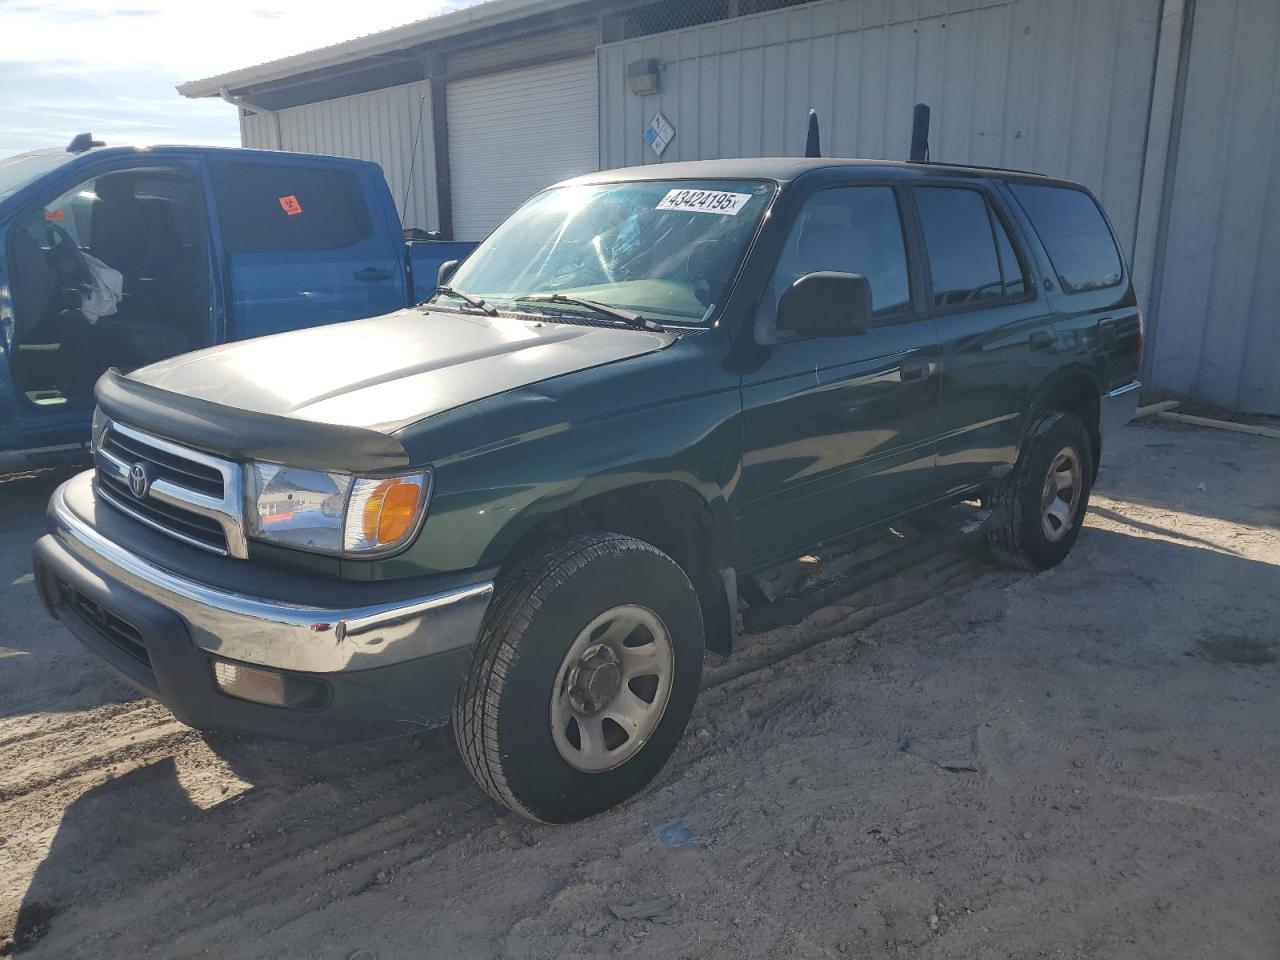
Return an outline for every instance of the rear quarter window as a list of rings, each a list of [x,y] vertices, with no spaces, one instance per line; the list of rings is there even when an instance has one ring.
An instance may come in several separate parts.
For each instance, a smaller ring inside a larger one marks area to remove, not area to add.
[[[367,239],[371,234],[371,222],[357,177],[350,169],[238,162],[214,163],[213,177],[223,243],[230,253],[252,253],[337,250]]]
[[[1096,202],[1087,192],[1071,188],[1010,183],[1010,189],[1030,219],[1049,257],[1061,288],[1069,294],[1113,287],[1120,283],[1123,275],[1122,260],[1114,238]]]

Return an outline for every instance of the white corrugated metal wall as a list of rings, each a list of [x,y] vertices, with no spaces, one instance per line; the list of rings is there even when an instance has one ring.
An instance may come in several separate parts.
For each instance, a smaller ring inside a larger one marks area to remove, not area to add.
[[[450,179],[454,237],[463,240],[481,240],[527,198],[556,181],[595,170],[599,159],[596,58],[590,56],[450,82],[447,89]]]
[[[257,114],[241,118],[243,146],[287,150],[371,160],[381,164],[404,226],[431,230],[439,227],[432,128],[431,83],[424,81],[283,109],[274,114]],[[279,143],[276,139],[277,120],[279,124]]]
[[[1280,4],[1275,0],[1196,0],[1180,135],[1174,149],[1175,176],[1167,207],[1168,226],[1154,303],[1153,370],[1156,385],[1241,410],[1280,414],[1280,56]]]
[[[1032,169],[1085,182],[1101,196],[1132,255],[1161,0],[826,0],[820,2],[603,46],[599,49],[602,167],[652,162],[656,159],[641,139],[644,126],[661,110],[677,131],[662,160],[801,154],[810,106],[819,111],[824,154],[904,160],[909,148],[912,104],[923,100],[933,107],[932,154],[936,159]],[[662,61],[660,93],[639,98],[627,89],[626,63],[650,56]]]
[[[939,159],[1033,169],[1085,182],[1101,196],[1134,263],[1150,329],[1153,385],[1249,411],[1280,413],[1280,239],[1280,4],[1277,0],[820,0],[814,3],[602,46],[597,51],[598,107],[556,111],[559,90],[517,70],[515,89],[498,75],[455,82],[482,93],[451,119],[451,169],[458,236],[483,233],[518,199],[553,179],[587,169],[657,161],[640,137],[659,109],[678,131],[663,160],[800,153],[809,106],[819,109],[826,154],[902,158],[908,149],[911,105],[921,99],[933,105],[932,154]],[[245,146],[275,147],[290,149],[367,158],[382,163],[398,205],[402,204],[419,114],[423,122],[405,223],[431,229],[438,224],[428,81],[241,119]],[[539,91],[550,112],[517,138],[480,111],[513,96],[536,102]],[[662,62],[662,90],[656,96],[636,97],[625,84],[626,63],[651,56]],[[552,174],[520,179],[530,157],[567,143],[599,157],[567,161]],[[567,38],[541,40],[552,49],[582,48],[590,31]],[[495,205],[472,202],[500,181],[510,187]],[[498,66],[502,51],[486,47],[464,55]],[[1193,24],[1185,61],[1177,57],[1183,21]],[[499,137],[486,147],[477,133],[484,128]],[[476,165],[482,154],[496,163]]]

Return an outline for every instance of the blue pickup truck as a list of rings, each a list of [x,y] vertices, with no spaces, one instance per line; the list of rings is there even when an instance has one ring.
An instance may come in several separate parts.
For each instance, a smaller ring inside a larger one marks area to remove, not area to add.
[[[0,160],[0,472],[75,451],[87,444],[95,381],[109,366],[128,370],[207,346],[289,330],[384,314],[432,295],[440,262],[463,258],[474,245],[432,240],[407,240],[385,179],[376,164],[359,160],[277,152],[199,147],[105,147],[82,134],[65,150],[36,151]]]

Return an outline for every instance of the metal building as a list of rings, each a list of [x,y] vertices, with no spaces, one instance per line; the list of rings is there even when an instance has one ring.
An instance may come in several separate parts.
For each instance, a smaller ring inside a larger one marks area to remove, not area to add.
[[[1146,380],[1157,387],[1242,410],[1280,414],[1280,71],[1280,2],[1273,0],[648,0],[494,0],[318,51],[182,85],[186,97],[220,96],[239,106],[244,145],[363,157],[381,163],[407,224],[461,239],[480,239],[522,200],[552,182],[592,169],[686,159],[802,153],[808,108],[818,109],[827,154],[903,159],[909,146],[911,105],[921,100],[933,105],[932,155],[939,159],[1031,169],[1082,181],[1102,198],[1132,262],[1149,328]]]

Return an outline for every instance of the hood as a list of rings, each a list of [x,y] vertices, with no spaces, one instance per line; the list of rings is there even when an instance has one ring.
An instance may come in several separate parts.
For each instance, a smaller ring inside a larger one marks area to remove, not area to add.
[[[656,351],[675,341],[673,335],[635,330],[425,310],[418,307],[375,318],[291,332],[219,346],[157,363],[129,374],[129,378],[166,391],[257,413],[390,432],[457,406],[560,375]]]

